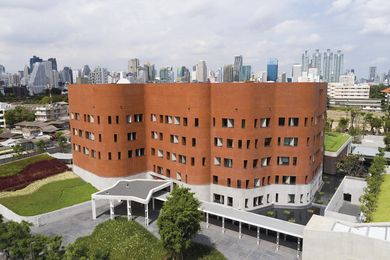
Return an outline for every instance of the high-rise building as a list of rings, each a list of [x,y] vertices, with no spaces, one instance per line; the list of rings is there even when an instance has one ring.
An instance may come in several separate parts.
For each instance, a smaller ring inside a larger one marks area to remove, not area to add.
[[[250,80],[251,76],[251,66],[249,65],[244,65],[243,67],[242,65],[239,76],[239,81],[243,82],[248,81]]]
[[[56,84],[53,79],[52,66],[51,62],[47,61],[42,61],[44,62],[37,62],[33,63],[33,69],[29,78],[28,87],[27,87],[29,91],[30,95],[38,94],[42,93],[45,89],[50,88],[55,86]]]
[[[200,199],[247,211],[274,205],[281,206],[300,207],[310,205],[322,183],[324,129],[326,109],[326,83],[219,83],[190,83],[179,87],[175,84],[141,84],[136,88],[128,84],[112,85],[71,85],[69,89],[70,127],[72,131],[73,171],[87,179],[94,185],[111,186],[119,177],[132,178],[165,179],[190,188]],[[316,136],[316,141],[306,145],[308,136]],[[95,119],[93,124],[90,120],[83,120],[83,114]],[[88,131],[88,135],[78,135]],[[309,124],[312,117],[313,124]]]
[[[160,80],[160,82],[166,83],[170,83],[174,82],[174,76],[173,67],[171,66],[166,66],[168,67],[161,68],[159,72]]]
[[[67,67],[64,67],[60,74],[60,76],[61,82],[65,83],[69,83],[72,84],[73,82],[73,74],[71,68]]]
[[[88,65],[84,65],[84,66],[82,70],[82,77],[89,77],[91,72],[91,70],[89,66]]]
[[[92,84],[104,84],[108,83],[108,71],[106,68],[96,67],[92,73],[91,71],[89,78],[89,82]]]
[[[334,58],[333,75],[331,83],[332,82],[339,82],[340,78],[340,75],[342,75],[344,62],[344,56],[341,52],[341,50],[338,50],[337,53],[334,54]]]
[[[34,55],[31,59],[30,57],[30,63],[29,72],[30,74],[33,70],[33,65],[38,62],[40,62],[44,61],[40,58]]]
[[[184,66],[182,66],[177,69],[177,73],[176,82],[190,82],[191,78],[190,71]]]
[[[207,82],[207,69],[206,62],[203,60],[201,60],[196,66],[196,81],[199,82]]]
[[[49,58],[48,61],[50,61],[52,65],[52,70],[57,70],[57,63],[56,58]]]
[[[143,82],[154,82],[156,77],[156,74],[155,65],[150,63],[151,62],[148,62],[144,64],[143,69],[145,76],[145,81]],[[138,69],[139,71],[139,68]]]
[[[305,50],[303,54],[302,55],[302,63],[301,61],[302,67],[302,72],[307,72],[309,68],[310,64],[310,60],[308,52],[308,50]]]
[[[243,59],[242,55],[239,55],[234,57],[233,72],[233,81],[239,81],[239,76],[241,69],[241,68],[243,64]]]
[[[368,81],[371,82],[375,82],[377,74],[376,71],[377,68],[375,66],[371,66],[370,68],[369,66],[369,76]]]
[[[271,81],[276,82],[278,78],[278,60],[275,58],[270,58],[267,64],[267,81]]]
[[[4,74],[5,72],[5,67],[4,66],[0,64],[0,74]]]
[[[302,65],[300,64],[294,64],[292,70],[292,82],[298,82],[298,78],[302,76]]]
[[[233,82],[233,65],[229,64],[230,65],[225,65],[223,69],[223,82]]]
[[[322,60],[322,56],[319,50],[320,49],[316,49],[315,53],[313,53],[311,61],[310,68],[317,68],[319,76],[320,75],[321,75]]]
[[[138,75],[138,71],[140,66],[140,62],[138,58],[133,58],[135,59],[130,59],[128,62],[128,72],[133,76],[134,76],[136,79]]]
[[[326,49],[328,50],[323,54],[323,80],[326,82],[332,82],[331,80],[333,72],[333,63],[334,65],[333,58],[333,51],[332,53],[330,49]]]

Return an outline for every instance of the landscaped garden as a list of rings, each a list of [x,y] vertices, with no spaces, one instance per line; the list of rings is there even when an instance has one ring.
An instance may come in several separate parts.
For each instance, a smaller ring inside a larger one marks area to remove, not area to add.
[[[68,169],[65,163],[53,158],[46,154],[36,156],[24,159],[1,165],[0,168],[0,191],[15,190],[23,188],[37,180],[43,179],[50,176],[67,171]]]
[[[343,133],[332,132],[328,132],[325,134],[325,138],[324,142],[325,146],[325,150],[330,152],[334,152],[338,151],[343,144],[350,138],[350,135]]]
[[[134,221],[129,221],[124,218],[118,218],[116,219],[107,221],[97,226],[92,235],[80,238],[67,248],[66,255],[69,259],[80,259],[82,258],[91,259],[166,259],[169,254],[164,248],[161,242],[141,225]],[[215,249],[197,243],[193,243],[184,253],[184,259],[226,259],[223,255]]]
[[[381,184],[380,191],[378,196],[377,207],[373,214],[373,222],[390,222],[390,175],[386,175],[385,174],[383,183]]]
[[[35,191],[29,194],[23,195],[11,196],[0,198],[0,203],[8,208],[17,214],[24,216],[32,216],[49,212],[80,203],[90,200],[91,194],[97,191],[93,186],[76,177],[68,179],[51,182],[44,185]]]

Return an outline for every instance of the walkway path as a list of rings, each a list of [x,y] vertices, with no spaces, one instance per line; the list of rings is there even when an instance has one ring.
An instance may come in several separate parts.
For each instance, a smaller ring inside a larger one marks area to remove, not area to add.
[[[227,222],[225,226],[225,233],[222,233],[217,221],[210,221],[211,225],[208,229],[203,221],[201,224],[202,230],[194,239],[197,242],[215,247],[228,259],[297,259],[297,251],[286,241],[281,240],[281,245],[278,251],[276,251],[275,238],[271,236],[265,236],[265,234],[261,234],[261,240],[259,245],[256,244],[256,238],[255,231],[243,230],[243,235],[242,239],[238,239],[238,234],[233,225]],[[67,218],[57,222],[38,227],[33,227],[32,230],[35,233],[42,233],[48,235],[58,235],[62,236],[64,245],[74,242],[78,237],[90,235],[96,226],[110,218],[108,211],[100,215],[96,220],[92,220],[91,209],[87,211]],[[150,217],[152,221],[147,229],[156,236],[159,237],[156,221],[159,212],[152,212]],[[135,220],[144,226],[143,207],[134,209]],[[120,206],[114,211],[120,213],[126,210]],[[124,217],[127,214],[123,212]]]

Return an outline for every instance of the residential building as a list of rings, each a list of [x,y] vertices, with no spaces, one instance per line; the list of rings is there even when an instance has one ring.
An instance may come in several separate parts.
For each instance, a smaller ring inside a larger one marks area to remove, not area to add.
[[[74,164],[72,169],[89,182],[100,187],[112,185],[119,178],[147,178],[168,179],[192,189],[201,200],[211,201],[244,210],[251,210],[272,205],[297,207],[309,205],[321,184],[325,117],[326,109],[326,83],[201,83],[185,84],[140,84],[70,85],[69,90],[71,139],[72,143]]]
[[[7,103],[4,103],[0,102],[0,128],[6,128],[5,111],[9,109],[11,109],[11,105]]]
[[[34,109],[35,115],[35,120],[41,122],[54,121],[59,119],[63,119],[68,116],[68,104],[65,102],[57,102],[57,103],[39,106]]]
[[[90,73],[89,78],[89,82],[93,84],[104,84],[108,83],[108,71],[106,68],[96,67],[93,72]]]
[[[225,65],[223,69],[223,82],[233,82],[233,65],[229,64],[230,65]]]
[[[271,81],[276,82],[278,78],[278,60],[275,58],[270,58],[267,64],[267,81]]]

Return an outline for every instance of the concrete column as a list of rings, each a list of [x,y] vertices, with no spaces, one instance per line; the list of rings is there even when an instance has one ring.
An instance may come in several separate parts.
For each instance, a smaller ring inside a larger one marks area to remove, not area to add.
[[[297,256],[298,260],[300,256],[300,246],[301,240],[302,239],[298,238],[297,245]]]
[[[113,201],[112,200],[108,201],[110,202],[110,219],[114,219],[114,208],[115,206]]]
[[[209,213],[206,213],[206,228],[209,228]]]
[[[222,233],[226,232],[225,231],[224,228],[225,230],[225,219],[226,218],[222,217]]]
[[[92,199],[91,204],[92,202],[92,218],[94,221],[97,217],[96,216],[96,204],[95,199]]]
[[[259,245],[260,239],[260,227],[257,227],[257,245]]]
[[[132,219],[132,215],[131,202],[130,200],[127,200],[127,210],[128,220],[131,220]]]
[[[156,199],[152,198],[152,206],[153,212],[155,209],[155,200]]]
[[[239,239],[243,238],[242,237],[242,233],[241,235],[242,231],[242,226],[240,221],[239,224]]]
[[[148,212],[148,204],[145,204],[145,226],[148,226],[149,225]]]
[[[276,243],[276,251],[280,250],[279,249],[279,236],[280,236],[279,232],[277,232]]]

